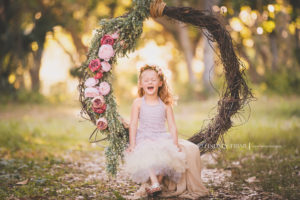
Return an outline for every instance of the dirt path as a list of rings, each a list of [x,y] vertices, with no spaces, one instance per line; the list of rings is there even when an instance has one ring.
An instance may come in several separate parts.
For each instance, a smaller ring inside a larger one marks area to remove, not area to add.
[[[105,160],[103,152],[97,153],[90,153],[74,152],[65,155],[65,159],[68,168],[72,169],[72,173],[65,174],[62,178],[62,182],[71,182],[86,183],[80,185],[77,189],[82,191],[82,195],[78,195],[76,199],[97,198],[100,196],[104,199],[117,199],[117,195],[128,195],[136,191],[140,186],[129,180],[129,179],[124,173],[122,169],[120,170],[115,178],[110,179],[105,172]],[[217,169],[213,169],[203,168],[202,175],[203,181],[207,187],[211,192],[210,196],[202,198],[200,199],[241,199],[245,200],[250,199],[283,199],[277,195],[263,192],[261,188],[255,186],[251,188],[246,186],[246,184],[237,186],[236,184],[227,180],[231,175],[231,170]],[[204,165],[208,163],[212,163],[214,159],[209,155],[204,155],[202,158]],[[171,199],[181,199],[179,198],[168,198]],[[99,193],[99,189],[101,189],[101,193]]]

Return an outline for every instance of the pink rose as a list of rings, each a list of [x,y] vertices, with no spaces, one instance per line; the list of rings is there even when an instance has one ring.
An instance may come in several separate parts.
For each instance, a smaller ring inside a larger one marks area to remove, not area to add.
[[[89,88],[85,88],[85,93],[84,91],[85,95],[85,98],[90,97],[95,97],[100,95],[100,93],[98,89],[93,87],[87,87]]]
[[[111,65],[108,63],[110,62],[104,61],[102,63],[101,61],[102,69],[104,72],[108,72],[111,68]]]
[[[87,87],[92,87],[99,83],[99,80],[94,78],[88,78],[87,80],[86,78],[85,85]]]
[[[100,92],[101,95],[107,95],[110,91],[110,87],[109,83],[108,83],[104,81],[105,82],[101,82],[99,86],[100,87],[97,87],[99,92]]]
[[[104,112],[105,112],[106,108],[106,104],[104,104],[99,108],[92,107],[93,111],[100,114]]]
[[[95,108],[100,108],[105,104],[105,100],[103,96],[101,95],[94,97],[91,102],[92,102],[92,107]]]
[[[101,45],[108,44],[113,46],[114,42],[114,38],[113,38],[109,35],[104,35],[101,39]]]
[[[96,122],[97,128],[101,130],[103,130],[107,128],[107,120],[103,117],[99,118]]]
[[[105,61],[109,61],[111,57],[113,57],[115,53],[112,46],[107,44],[103,44],[105,45],[102,45],[99,49],[98,55],[100,59],[104,59]]]
[[[89,68],[90,68],[92,72],[94,72],[99,69],[101,68],[101,64],[100,59],[96,58],[98,59],[93,59],[89,64]]]
[[[119,35],[119,32],[117,30],[116,32],[110,35],[113,39],[118,39]]]
[[[97,73],[94,77],[96,79],[101,79],[103,76],[102,72],[100,71],[98,72]]]

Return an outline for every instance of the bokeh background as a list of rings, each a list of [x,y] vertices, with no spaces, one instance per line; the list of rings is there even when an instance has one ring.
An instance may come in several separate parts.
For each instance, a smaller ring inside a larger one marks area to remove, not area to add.
[[[92,123],[80,117],[80,106],[77,88],[79,75],[77,69],[86,58],[86,54],[95,29],[99,27],[100,19],[120,16],[131,9],[132,0],[0,0],[0,176],[0,198],[49,198],[78,197],[89,198],[125,194],[135,189],[122,190],[125,186],[121,187],[105,183],[96,170],[94,179],[84,179],[93,173],[84,167],[78,167],[75,163],[88,164],[93,169],[104,170],[103,162],[97,160],[106,143],[90,144],[88,138],[94,127]],[[222,21],[231,35],[239,58],[243,61],[248,83],[257,99],[244,108],[234,119],[234,127],[225,135],[226,149],[215,149],[213,158],[206,165],[206,169],[221,169],[231,173],[225,180],[230,185],[219,184],[207,179],[206,183],[217,198],[227,197],[240,198],[239,190],[264,197],[299,199],[300,161],[299,156],[300,128],[300,1],[294,0],[165,0],[169,6],[189,6],[199,9],[208,9],[220,15]],[[187,139],[200,129],[216,112],[216,105],[224,83],[223,69],[217,54],[213,51],[218,51],[216,44],[208,42],[201,31],[188,25],[176,23],[165,18],[149,19],[144,22],[144,30],[135,52],[131,53],[126,57],[118,59],[118,64],[113,66],[114,82],[114,92],[119,108],[119,112],[129,121],[132,100],[137,96],[137,75],[139,67],[146,63],[154,63],[164,68],[174,94],[178,96],[178,103],[174,108],[176,122],[180,138]],[[209,178],[217,175],[210,173]],[[80,177],[75,180],[69,177]]]

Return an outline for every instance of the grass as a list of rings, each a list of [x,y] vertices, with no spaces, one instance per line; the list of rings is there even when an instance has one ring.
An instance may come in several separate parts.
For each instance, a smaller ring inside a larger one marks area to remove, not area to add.
[[[225,138],[226,144],[246,144],[246,148],[230,148],[222,152],[222,156],[218,157],[218,167],[234,167],[232,163],[239,161],[238,167],[234,168],[237,172],[231,177],[231,181],[238,183],[245,183],[250,186],[260,186],[264,191],[276,193],[287,199],[299,199],[300,175],[300,158],[299,154],[300,134],[300,103],[299,98],[295,97],[290,98],[282,97],[271,98],[265,97],[261,97],[257,102],[253,103],[250,120],[246,124],[234,128],[229,131]],[[246,178],[255,176],[258,181],[251,183],[245,182]]]
[[[88,137],[94,126],[87,121],[82,120],[76,115],[80,110],[76,108],[61,106],[37,105],[25,104],[23,105],[8,105],[5,108],[1,108],[0,133],[0,199],[5,199],[10,197],[36,199],[64,199],[67,197],[71,199],[82,194],[75,189],[85,186],[64,182],[60,179],[66,174],[76,174],[74,170],[64,158],[65,154],[79,151],[87,153],[102,151],[102,147],[91,145],[88,141]],[[27,184],[19,185],[17,183],[25,180],[29,180]],[[101,184],[94,184],[101,191]]]
[[[102,147],[90,144],[87,139],[94,128],[93,124],[79,117],[80,106],[19,104],[0,105],[0,199],[7,199],[13,197],[35,199],[55,199],[74,198],[80,196],[87,198],[92,191],[99,197],[103,191],[111,190],[116,199],[121,198],[119,193],[107,187],[107,185],[98,181],[84,182],[68,182],[61,178],[66,174],[83,173],[70,166],[75,164],[63,159],[67,153],[73,156],[74,152],[80,152],[87,156],[92,152],[104,151]],[[299,155],[300,133],[300,97],[294,96],[287,97],[271,96],[260,96],[257,101],[251,103],[251,109],[245,108],[243,115],[234,119],[234,127],[225,134],[225,141],[227,145],[227,150],[218,152],[217,164],[208,166],[215,168],[226,168],[233,171],[229,181],[234,183],[233,190],[238,190],[238,186],[244,184],[253,188],[259,187],[264,191],[274,193],[288,199],[299,199],[300,175],[300,160]],[[188,138],[200,129],[206,119],[213,117],[216,111],[215,105],[218,99],[212,99],[205,101],[184,103],[174,107],[175,118],[180,138]],[[119,110],[124,117],[129,119],[130,105],[120,105]],[[254,182],[247,182],[248,177],[256,177]],[[19,185],[16,183],[29,179],[28,183]],[[250,114],[250,118],[245,124],[245,120]]]

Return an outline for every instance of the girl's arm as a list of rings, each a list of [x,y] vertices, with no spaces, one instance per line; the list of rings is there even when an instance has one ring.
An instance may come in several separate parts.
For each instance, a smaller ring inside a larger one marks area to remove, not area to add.
[[[136,135],[138,123],[138,119],[139,107],[139,98],[135,99],[132,105],[131,114],[131,116],[129,128],[129,144],[134,147],[136,143],[135,138],[136,140]]]
[[[166,112],[168,124],[169,131],[172,135],[174,144],[178,147],[179,147],[178,140],[178,134],[176,125],[174,115],[173,110],[171,105],[167,105],[166,110]]]

